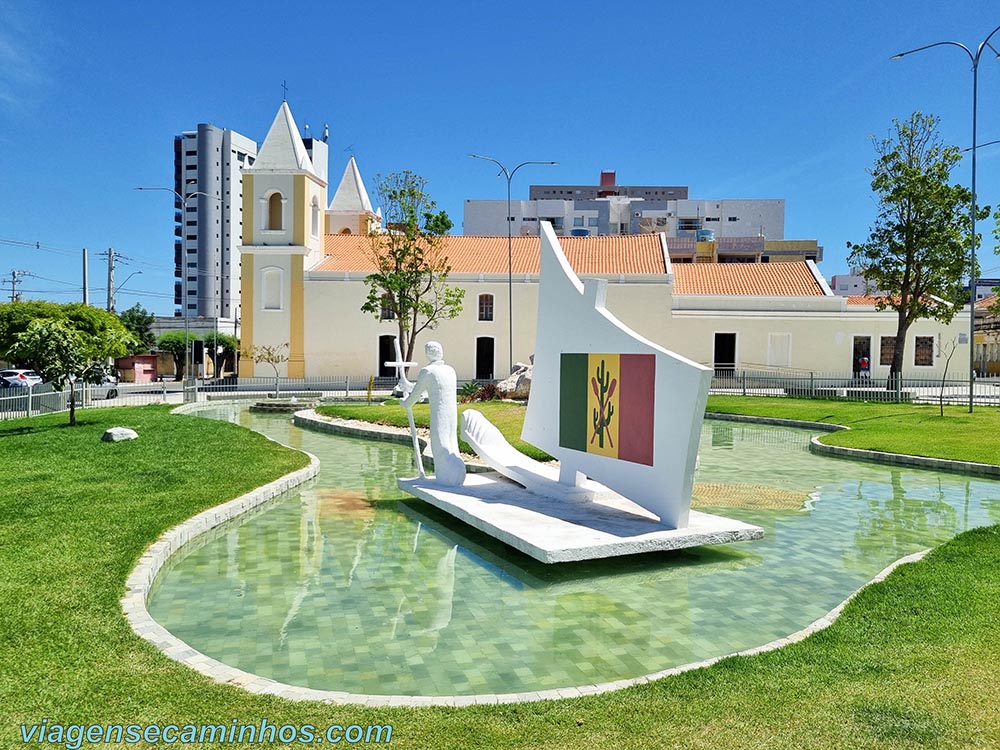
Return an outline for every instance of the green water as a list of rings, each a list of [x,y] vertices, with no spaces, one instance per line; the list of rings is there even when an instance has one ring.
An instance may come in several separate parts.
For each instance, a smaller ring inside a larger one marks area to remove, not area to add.
[[[702,508],[763,526],[767,536],[756,542],[583,563],[544,566],[395,489],[395,477],[413,475],[412,455],[405,447],[302,431],[283,419],[218,407],[206,415],[235,421],[321,458],[321,476],[300,490],[214,531],[177,554],[160,575],[149,608],[155,619],[191,646],[220,661],[283,682],[315,688],[373,694],[442,695],[520,692],[597,683],[632,677],[765,643],[797,630],[822,615],[891,562],[975,526],[1000,522],[1000,483],[926,471],[902,470],[811,455],[807,431],[706,421],[697,482],[733,485],[760,485],[802,498],[803,504],[778,510]]]

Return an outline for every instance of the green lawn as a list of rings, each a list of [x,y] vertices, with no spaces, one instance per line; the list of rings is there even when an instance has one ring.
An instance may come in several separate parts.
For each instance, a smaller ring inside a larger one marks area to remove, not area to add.
[[[779,398],[761,398],[721,395],[709,397],[707,411],[823,422],[847,426],[852,429],[823,435],[820,442],[831,445],[994,464],[1000,464],[1000,409],[979,407],[970,415],[966,406],[946,406],[942,418],[937,405],[922,405]]]
[[[757,657],[728,659],[714,667],[601,696],[552,702],[467,708],[383,709],[292,703],[215,684],[164,656],[129,630],[118,605],[128,573],[145,547],[169,527],[203,509],[306,464],[303,457],[233,425],[168,414],[161,406],[130,409],[97,409],[80,413],[81,427],[67,428],[65,415],[0,423],[0,702],[0,748],[21,748],[19,723],[216,723],[268,721],[277,724],[393,724],[392,748],[727,748],[863,750],[1000,747],[1000,527],[965,533],[862,593],[830,628],[798,644]],[[101,431],[112,424],[136,427],[141,438],[133,443],[100,444]]]
[[[487,401],[459,404],[459,412],[472,408],[482,412],[504,435],[515,448],[533,458],[544,461],[551,460],[550,455],[520,439],[524,417],[525,405],[508,401]],[[406,412],[394,399],[383,404],[364,405],[340,404],[321,406],[315,410],[324,416],[361,420],[400,427],[409,427]],[[414,408],[414,421],[418,426],[429,427],[429,406],[425,404],[417,404]],[[461,452],[473,454],[472,448],[459,437],[459,444]]]

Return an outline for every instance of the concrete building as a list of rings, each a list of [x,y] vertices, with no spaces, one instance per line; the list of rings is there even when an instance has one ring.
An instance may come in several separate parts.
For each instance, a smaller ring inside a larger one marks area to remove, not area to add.
[[[241,168],[252,165],[257,154],[257,143],[234,131],[207,124],[199,124],[197,130],[184,132],[174,138],[174,189],[187,200],[175,200],[175,282],[174,299],[176,316],[220,318],[231,321],[239,317],[240,292],[240,261],[239,248],[243,218],[243,188]],[[198,192],[208,194],[188,198]]]
[[[784,239],[784,199],[739,199],[695,200],[688,198],[688,188],[683,186],[617,186],[614,172],[602,172],[599,186],[533,185],[529,188],[529,201],[512,201],[510,219],[513,235],[538,235],[539,221],[549,221],[559,236],[663,233],[669,238],[730,240],[751,238],[775,240]],[[462,233],[469,235],[502,235],[507,233],[507,200],[465,200]]]

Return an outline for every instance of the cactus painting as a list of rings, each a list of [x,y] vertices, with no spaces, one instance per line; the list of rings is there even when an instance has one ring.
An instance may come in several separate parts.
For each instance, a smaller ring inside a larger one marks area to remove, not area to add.
[[[610,448],[615,448],[610,428],[614,416],[615,408],[612,400],[617,385],[617,381],[610,372],[606,372],[606,360],[602,358],[591,382],[593,391],[598,400],[598,406],[594,408],[592,413],[593,431],[590,441],[591,444],[597,438],[599,448],[604,448],[606,437]]]

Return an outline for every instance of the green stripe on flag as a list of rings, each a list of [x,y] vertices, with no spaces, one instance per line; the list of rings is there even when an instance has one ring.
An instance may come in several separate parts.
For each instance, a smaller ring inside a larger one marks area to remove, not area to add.
[[[562,353],[560,365],[559,439],[559,446],[584,452],[587,448],[587,409],[588,353]]]

